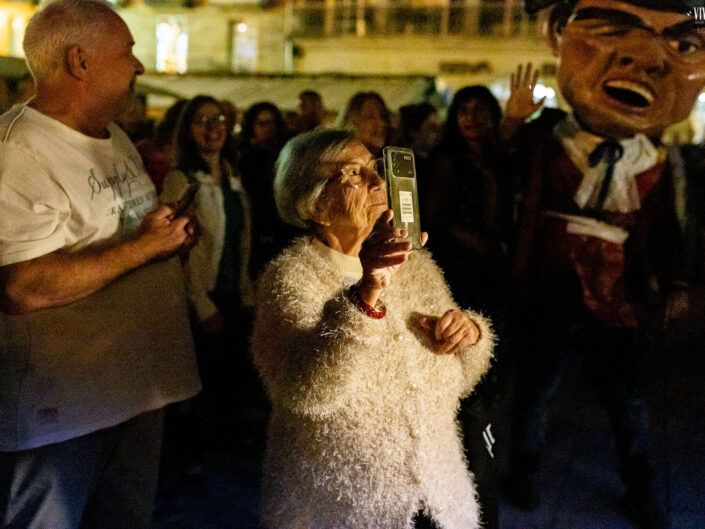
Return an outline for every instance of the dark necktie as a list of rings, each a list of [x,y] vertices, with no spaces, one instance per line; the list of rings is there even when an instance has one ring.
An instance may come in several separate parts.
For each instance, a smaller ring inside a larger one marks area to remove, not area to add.
[[[596,167],[603,159],[607,165],[606,172],[598,194],[596,209],[602,210],[606,200],[612,183],[615,165],[620,160],[623,155],[624,149],[619,143],[613,140],[605,140],[597,146],[589,156],[588,161],[590,167]]]

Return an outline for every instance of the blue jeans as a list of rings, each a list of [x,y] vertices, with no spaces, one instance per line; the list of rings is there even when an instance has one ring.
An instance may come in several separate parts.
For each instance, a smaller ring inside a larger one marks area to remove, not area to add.
[[[150,524],[157,483],[162,431],[163,414],[161,409],[139,415],[121,424],[63,442],[17,452],[0,452],[0,528],[7,529],[147,529]]]

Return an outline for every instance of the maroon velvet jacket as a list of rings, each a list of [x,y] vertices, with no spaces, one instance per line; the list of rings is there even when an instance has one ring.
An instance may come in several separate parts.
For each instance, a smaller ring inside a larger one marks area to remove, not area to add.
[[[565,300],[568,295],[576,305],[580,304],[606,325],[615,327],[636,326],[639,309],[647,298],[655,293],[655,286],[660,285],[662,290],[669,288],[673,281],[682,279],[683,247],[682,238],[675,211],[673,181],[670,168],[665,159],[647,171],[636,176],[641,202],[640,210],[626,214],[580,209],[573,199],[583,177],[552,132],[554,125],[565,115],[560,111],[546,110],[540,118],[525,126],[519,135],[517,152],[523,199],[520,212],[514,267],[525,294]],[[588,236],[566,233],[566,221],[543,215],[547,210],[597,219],[628,230],[629,236],[623,245]]]

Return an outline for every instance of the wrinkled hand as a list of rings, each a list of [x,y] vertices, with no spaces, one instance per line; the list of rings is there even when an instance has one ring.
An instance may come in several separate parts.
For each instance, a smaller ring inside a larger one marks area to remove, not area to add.
[[[363,275],[358,292],[365,303],[374,306],[382,290],[391,284],[392,277],[402,263],[406,261],[411,250],[411,243],[406,241],[395,241],[395,239],[408,237],[407,229],[393,227],[390,223],[394,212],[390,209],[384,212],[377,221],[371,234],[363,244],[359,255],[363,270]]]
[[[545,101],[545,96],[538,101],[534,101],[534,92],[538,79],[540,73],[538,69],[534,70],[531,62],[524,66],[520,64],[517,68],[516,72],[510,75],[510,96],[506,103],[505,114],[506,118],[509,119],[523,122],[538,110],[539,110]]]
[[[689,309],[689,296],[687,290],[677,290],[670,294],[667,300],[664,313],[663,326],[664,329],[668,329],[673,323],[683,318]]]
[[[438,318],[426,316],[421,316],[419,320],[421,327],[431,333],[432,340],[434,344],[434,352],[440,355],[453,354],[459,351],[475,344],[481,335],[479,329],[473,321],[460,309],[450,309],[442,317]]]
[[[146,260],[167,257],[176,253],[191,235],[187,227],[190,221],[188,217],[172,218],[173,211],[170,207],[162,205],[153,210],[144,217],[141,224],[135,241],[144,254]]]

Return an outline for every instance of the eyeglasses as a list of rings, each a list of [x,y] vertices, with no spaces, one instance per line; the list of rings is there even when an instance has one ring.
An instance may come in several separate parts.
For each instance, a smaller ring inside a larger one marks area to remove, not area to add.
[[[691,19],[666,28],[660,33],[656,31],[634,15],[613,10],[606,10],[588,8],[577,11],[569,20],[571,26],[587,34],[591,37],[605,41],[618,42],[630,35],[637,32],[658,40],[665,51],[674,61],[685,65],[702,64],[705,60],[705,26],[701,20]]]
[[[349,186],[358,189],[372,182],[376,182],[380,178],[383,173],[383,158],[372,160],[366,164],[356,163],[349,163],[343,162],[336,176],[338,176],[341,184]]]
[[[198,115],[194,116],[192,123],[193,126],[198,126],[212,128],[223,126],[225,126],[226,116],[222,114],[217,115]]]

